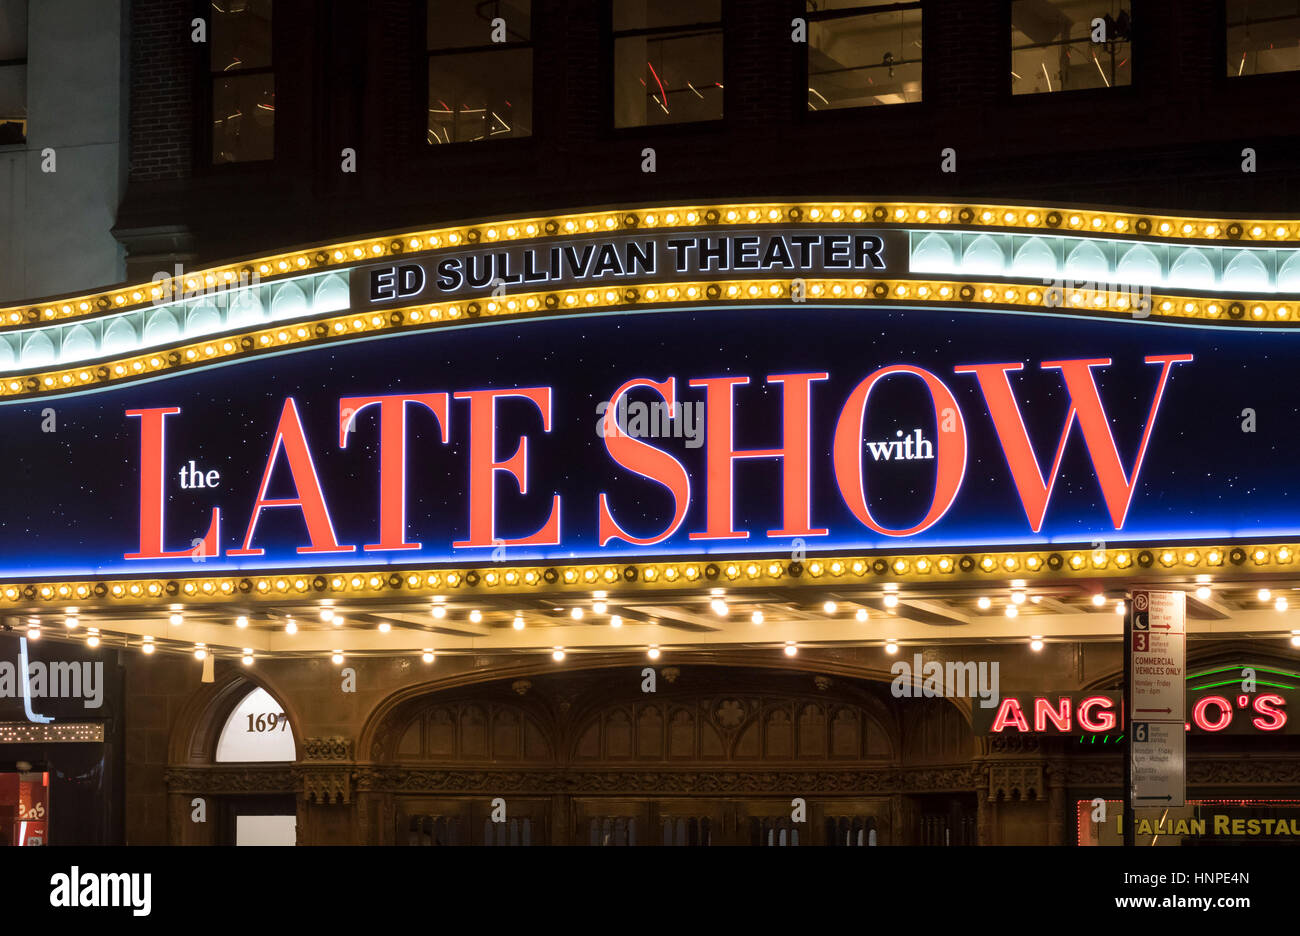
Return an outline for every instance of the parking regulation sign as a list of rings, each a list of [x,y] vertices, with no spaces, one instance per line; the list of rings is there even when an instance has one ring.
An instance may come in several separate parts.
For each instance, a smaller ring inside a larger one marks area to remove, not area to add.
[[[1182,806],[1185,802],[1185,730],[1186,712],[1185,667],[1186,654],[1185,593],[1170,591],[1134,591],[1132,595],[1125,637],[1129,679],[1128,696],[1130,783],[1133,806]]]

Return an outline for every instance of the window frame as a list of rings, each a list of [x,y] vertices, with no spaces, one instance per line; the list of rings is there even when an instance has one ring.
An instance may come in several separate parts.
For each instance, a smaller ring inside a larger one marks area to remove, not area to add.
[[[796,113],[805,119],[818,120],[828,119],[823,115],[846,114],[860,114],[898,108],[917,108],[926,105],[927,61],[925,54],[927,21],[925,13],[926,0],[906,0],[874,6],[861,5],[845,9],[836,9],[813,12],[807,10],[807,0],[794,0],[796,15],[804,18],[809,30],[802,55],[796,56],[796,97],[793,103]],[[922,52],[921,59],[921,99],[894,105],[862,105],[851,107],[835,107],[813,110],[808,105],[811,46],[811,27],[814,22],[903,11],[914,9],[921,13]]]
[[[606,130],[616,135],[657,134],[679,134],[692,132],[692,128],[717,128],[727,121],[726,86],[729,82],[727,72],[729,57],[727,53],[728,36],[726,26],[729,0],[719,0],[719,19],[715,21],[699,21],[668,26],[616,31],[613,24],[614,5],[618,0],[606,0],[601,6],[600,38],[602,50],[600,76],[603,93],[602,122]],[[691,30],[716,31],[721,41],[721,67],[723,100],[722,115],[716,118],[691,121],[677,121],[660,124],[643,123],[620,127],[616,125],[616,92],[614,86],[618,39],[647,35],[678,33]]]
[[[536,93],[538,86],[538,61],[536,32],[533,21],[534,0],[529,0],[529,40],[435,49],[428,49],[428,0],[415,0],[418,8],[415,22],[418,27],[417,35],[423,37],[417,44],[421,50],[419,84],[423,91],[414,95],[420,107],[419,122],[423,150],[432,153],[462,153],[471,144],[500,146],[521,146],[538,137],[538,111]],[[530,70],[530,132],[525,135],[509,135],[496,139],[470,140],[436,144],[429,141],[429,67],[433,57],[482,52],[499,52],[523,48],[532,51]]]
[[[1231,0],[1218,0],[1214,5],[1216,32],[1219,40],[1216,44],[1214,60],[1217,80],[1225,87],[1229,88],[1239,86],[1248,87],[1253,83],[1300,81],[1300,68],[1282,71],[1258,73],[1246,75],[1228,75],[1228,4]],[[1257,87],[1251,94],[1259,93]]]
[[[1044,100],[1063,100],[1057,95],[1065,95],[1064,100],[1095,104],[1105,101],[1115,102],[1136,96],[1148,84],[1146,72],[1148,63],[1141,58],[1141,49],[1150,46],[1145,23],[1148,16],[1146,0],[1129,0],[1132,22],[1129,41],[1132,55],[1132,80],[1126,85],[1095,88],[1083,88],[1042,93],[1014,94],[1011,75],[1014,58],[1011,37],[1013,28],[1012,9],[1016,0],[1007,0],[1001,5],[1003,13],[1001,55],[1003,81],[1000,88],[1002,98],[1014,106],[1030,106],[1029,102]]]
[[[23,106],[26,113],[23,123],[23,140],[12,143],[0,143],[0,151],[9,151],[25,148],[28,144],[30,129],[30,111],[28,107],[29,96],[26,89],[27,78],[26,71],[29,64],[30,50],[30,1],[27,5],[25,24],[28,26],[23,45],[24,55],[19,59],[0,60],[0,69],[11,67],[22,67],[24,71],[24,99]]]
[[[194,75],[195,97],[193,138],[195,150],[191,158],[191,175],[198,176],[217,173],[255,172],[278,163],[281,151],[278,88],[276,64],[281,43],[279,37],[281,17],[275,15],[275,0],[270,0],[272,7],[271,30],[271,65],[241,69],[238,74],[271,74],[277,96],[277,109],[272,130],[272,154],[269,159],[216,161],[213,155],[214,134],[213,129],[215,75],[224,73],[212,71],[212,0],[192,0],[195,16],[205,22],[207,42],[195,45],[202,51],[194,59]]]

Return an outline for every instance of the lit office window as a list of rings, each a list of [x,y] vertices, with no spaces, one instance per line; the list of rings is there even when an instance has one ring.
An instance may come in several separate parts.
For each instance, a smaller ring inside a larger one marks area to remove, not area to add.
[[[27,105],[26,84],[27,62],[27,0],[0,0],[0,145],[25,143],[27,131]]]
[[[427,142],[431,145],[525,137],[532,134],[533,80],[533,52],[531,44],[530,0],[427,0],[428,100]]]
[[[1013,0],[1011,7],[1012,94],[1032,94],[1130,85],[1132,80],[1130,0]]]
[[[1300,70],[1300,0],[1227,0],[1226,12],[1227,54],[1227,74],[1232,77]]]
[[[614,126],[629,127],[716,120],[723,116],[723,40],[720,0],[614,0],[612,14],[614,67]]]
[[[808,110],[823,110],[920,101],[922,96],[922,70],[921,3],[896,3],[891,0],[806,0],[808,35]]]
[[[275,83],[272,62],[272,0],[212,0],[210,15],[210,63],[212,118],[212,158],[214,163],[243,162],[272,159],[274,154]]]

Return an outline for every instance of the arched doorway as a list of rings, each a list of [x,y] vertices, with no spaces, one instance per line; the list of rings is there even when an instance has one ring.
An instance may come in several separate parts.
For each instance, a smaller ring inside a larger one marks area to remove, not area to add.
[[[387,712],[370,737],[370,766],[360,771],[359,789],[366,841],[391,844],[806,845],[960,844],[950,833],[937,840],[923,831],[938,802],[956,806],[953,827],[973,830],[975,803],[970,727],[959,711],[946,700],[895,700],[883,683],[794,671],[695,665],[658,668],[654,692],[646,691],[639,666],[548,674],[446,689],[408,699]]]

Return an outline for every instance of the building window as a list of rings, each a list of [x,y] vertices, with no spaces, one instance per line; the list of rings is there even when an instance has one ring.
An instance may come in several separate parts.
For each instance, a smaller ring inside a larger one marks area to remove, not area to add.
[[[1131,17],[1126,0],[1014,0],[1011,5],[1012,93],[1018,95],[1131,85],[1132,80]]]
[[[723,37],[721,19],[721,0],[613,0],[612,17],[613,41],[614,126],[631,127],[716,120],[723,117]]]
[[[888,0],[806,0],[808,38],[807,106],[810,111],[917,102],[922,98],[922,69],[921,2],[899,3]]]
[[[272,59],[272,0],[212,0],[210,7],[210,66],[212,125],[212,159],[215,164],[270,160],[274,155],[275,82]]]
[[[0,846],[36,846],[48,844],[49,812],[49,773],[44,771],[0,772]]]
[[[27,102],[26,87],[27,65],[27,0],[0,0],[0,145],[25,143],[27,133]]]
[[[531,44],[531,3],[527,0],[427,0],[428,102],[427,142],[432,145],[526,137],[532,134],[533,51]]]
[[[1300,70],[1300,0],[1227,0],[1226,14],[1227,56],[1227,73],[1230,77]]]

